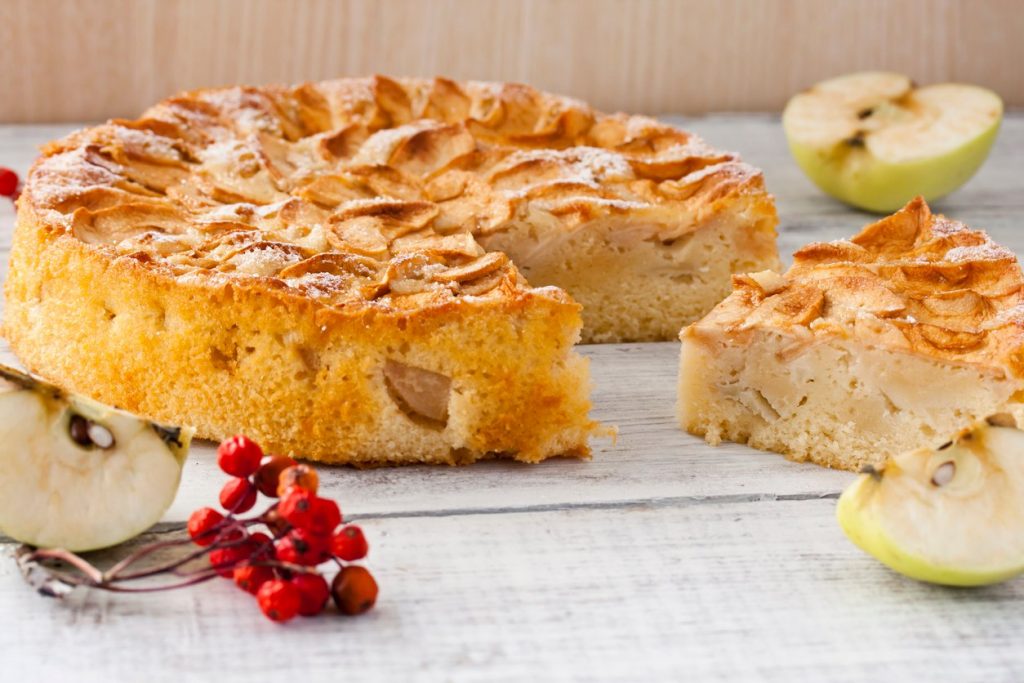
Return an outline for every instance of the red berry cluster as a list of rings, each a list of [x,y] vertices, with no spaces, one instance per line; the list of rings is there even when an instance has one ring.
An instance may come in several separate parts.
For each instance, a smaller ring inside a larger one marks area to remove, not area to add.
[[[0,196],[8,197],[13,201],[17,199],[19,194],[19,178],[16,172],[8,168],[0,166]]]
[[[188,533],[195,544],[209,548],[209,562],[220,575],[234,580],[239,587],[256,596],[260,609],[271,621],[286,621],[298,615],[313,616],[320,613],[332,597],[340,612],[350,615],[362,614],[374,605],[378,590],[374,577],[362,566],[345,564],[366,558],[368,545],[360,527],[344,523],[340,509],[335,502],[317,495],[319,480],[316,470],[285,456],[265,456],[257,443],[239,434],[219,444],[217,455],[219,467],[231,477],[221,489],[219,501],[226,514],[209,507],[201,508],[192,513],[188,522]],[[237,517],[255,507],[259,493],[278,500],[259,516],[248,518]],[[327,562],[335,563],[341,569],[329,585],[317,566]],[[264,526],[266,531],[252,531],[257,526]]]

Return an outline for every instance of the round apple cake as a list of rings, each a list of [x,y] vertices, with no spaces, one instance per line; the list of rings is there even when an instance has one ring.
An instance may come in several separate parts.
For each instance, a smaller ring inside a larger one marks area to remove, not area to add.
[[[579,102],[519,85],[373,77],[301,85],[201,90],[169,98],[134,120],[112,120],[47,145],[28,177],[21,199],[6,286],[5,335],[27,367],[67,388],[163,422],[192,425],[203,438],[246,432],[275,451],[339,463],[466,462],[499,455],[533,462],[555,455],[585,456],[598,425],[590,419],[587,362],[572,351],[582,332],[587,341],[668,339],[727,294],[731,273],[777,267],[774,206],[759,173],[730,154],[714,151],[692,135],[644,117],[601,114]]]

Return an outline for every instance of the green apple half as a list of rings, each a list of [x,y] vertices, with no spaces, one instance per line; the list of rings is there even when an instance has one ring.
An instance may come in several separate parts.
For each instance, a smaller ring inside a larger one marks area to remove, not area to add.
[[[1002,100],[990,90],[966,84],[941,84],[918,88],[904,75],[882,72],[863,72],[826,80],[793,97],[784,109],[783,125],[792,155],[806,175],[824,192],[853,206],[880,213],[892,213],[920,194],[929,202],[950,193],[969,180],[985,160],[996,137],[1003,112]]]
[[[891,459],[880,469],[867,472],[841,494],[836,511],[841,527],[855,544],[895,571],[920,581],[955,586],[972,586],[996,583],[1024,572],[1024,433],[1014,427],[1012,417],[999,414],[962,431],[954,440],[936,449],[917,449]]]
[[[193,430],[160,426],[80,396],[75,395],[0,364],[0,529],[13,538],[29,545],[80,552],[112,546],[136,536],[156,523],[174,500]]]

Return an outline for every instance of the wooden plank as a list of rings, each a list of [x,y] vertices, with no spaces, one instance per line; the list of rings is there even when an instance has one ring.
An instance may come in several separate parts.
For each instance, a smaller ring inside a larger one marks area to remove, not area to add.
[[[1024,62],[1024,16],[1016,0],[866,0],[832,3],[815,0],[633,0],[436,0],[424,3],[417,0],[307,0],[303,2],[208,0],[7,0],[0,5],[0,43],[10,55],[32,55],[0,73],[0,122],[76,120],[134,115],[153,102],[182,89],[220,84],[295,81],[374,73],[522,81],[589,100],[602,107],[655,113],[778,109],[795,92],[820,79],[855,70],[882,68],[903,70],[922,82],[957,80],[980,83],[1000,91],[1011,105],[1024,106],[1024,83],[1015,66]]]
[[[279,627],[261,619],[251,599],[225,581],[185,591],[140,597],[84,593],[63,604],[31,594],[8,559],[0,556],[0,600],[19,625],[0,629],[5,670],[29,672],[37,680],[86,672],[88,680],[114,679],[179,680],[215,675],[222,681],[250,680],[293,672],[307,679],[415,680],[796,680],[1019,681],[1024,674],[1024,651],[1017,642],[1024,625],[1024,581],[978,590],[951,590],[919,584],[895,575],[855,549],[842,535],[833,517],[833,500],[729,503],[693,503],[448,517],[421,516],[363,520],[372,544],[370,565],[383,589],[377,610],[354,621],[332,615]]]

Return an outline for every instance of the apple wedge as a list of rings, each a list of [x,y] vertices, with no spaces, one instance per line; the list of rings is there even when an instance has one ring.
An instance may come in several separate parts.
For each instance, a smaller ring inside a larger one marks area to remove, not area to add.
[[[1016,428],[1010,415],[997,415],[960,432],[953,440],[935,449],[917,449],[891,459],[878,469],[871,468],[841,494],[836,513],[843,530],[855,544],[895,571],[920,581],[953,586],[974,586],[996,583],[1024,573],[1024,432]]]
[[[138,535],[158,521],[175,497],[192,433],[191,429],[164,427],[60,389],[5,366],[0,366],[0,529],[14,539],[33,546],[81,552],[112,546]]]
[[[1002,100],[990,90],[967,84],[940,84],[917,88],[907,76],[883,72],[863,72],[826,80],[791,98],[783,114],[783,125],[792,155],[806,175],[824,192],[853,206],[879,213],[893,212],[918,194],[931,201],[950,193],[970,179],[985,160],[996,137],[1003,113]]]

